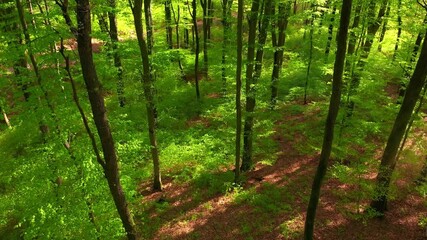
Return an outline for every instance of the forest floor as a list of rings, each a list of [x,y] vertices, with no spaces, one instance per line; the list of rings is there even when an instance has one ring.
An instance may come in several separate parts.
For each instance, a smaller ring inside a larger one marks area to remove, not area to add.
[[[269,240],[278,239],[302,239],[305,215],[313,177],[317,166],[318,155],[300,153],[298,145],[305,144],[306,138],[303,134],[295,132],[290,135],[284,132],[283,124],[290,126],[303,123],[316,117],[315,111],[312,116],[292,112],[284,109],[282,120],[276,122],[276,131],[273,137],[279,147],[276,162],[272,165],[257,163],[254,170],[246,174],[243,186],[232,191],[218,191],[214,188],[221,188],[221,180],[233,174],[231,165],[228,169],[223,169],[201,180],[183,183],[170,178],[164,179],[165,187],[163,193],[149,193],[149,183],[143,183],[140,188],[144,198],[142,205],[146,207],[148,218],[144,226],[150,228],[148,235],[153,239],[261,239]],[[427,210],[424,198],[414,191],[414,181],[421,166],[414,166],[403,161],[398,163],[399,179],[395,184],[394,197],[389,203],[389,210],[382,219],[375,218],[368,212],[364,212],[369,203],[368,198],[364,197],[361,185],[343,183],[329,174],[323,185],[315,224],[315,239],[331,240],[336,239],[427,239],[427,230],[419,225],[420,219],[427,216]],[[376,176],[374,168],[373,173],[359,176],[372,184]],[[379,148],[374,160],[379,160],[382,154]]]

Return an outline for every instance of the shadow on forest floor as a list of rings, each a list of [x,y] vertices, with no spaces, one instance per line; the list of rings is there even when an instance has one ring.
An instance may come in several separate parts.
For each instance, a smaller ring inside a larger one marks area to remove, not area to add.
[[[267,240],[280,239],[301,239],[303,235],[304,219],[314,173],[317,166],[318,155],[300,154],[296,147],[305,142],[305,136],[296,132],[290,137],[285,137],[283,128],[277,127],[273,138],[279,145],[277,161],[271,166],[258,163],[253,171],[245,175],[246,180],[242,187],[232,192],[228,191],[233,179],[231,168],[214,173],[205,173],[186,183],[182,183],[167,178],[164,193],[142,193],[145,197],[143,201],[144,206],[148,206],[144,227],[147,231],[146,236],[151,239],[263,239]],[[404,177],[405,184],[398,184],[398,197],[389,203],[389,210],[384,219],[372,219],[357,211],[352,202],[346,201],[343,195],[358,191],[355,187],[332,178],[327,178],[323,186],[315,225],[315,239],[426,239],[426,231],[417,225],[420,218],[427,215],[424,199],[414,192],[410,193],[407,188],[412,181],[413,174]],[[292,125],[299,124],[305,120],[305,116],[301,113],[286,115],[277,125],[285,123]],[[360,202],[361,208],[366,207],[368,203],[365,199]],[[400,168],[408,168],[406,164],[401,164]],[[369,179],[373,180],[375,176],[369,175]]]

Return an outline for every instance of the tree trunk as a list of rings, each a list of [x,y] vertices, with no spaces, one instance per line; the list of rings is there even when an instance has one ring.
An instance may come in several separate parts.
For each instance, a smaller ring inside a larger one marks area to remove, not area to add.
[[[247,171],[251,169],[253,165],[252,155],[253,149],[253,133],[254,111],[256,103],[256,86],[261,75],[262,69],[262,65],[264,50],[263,46],[264,46],[266,41],[267,35],[267,31],[269,24],[271,15],[272,5],[272,0],[265,0],[264,5],[264,12],[262,15],[262,19],[259,20],[259,25],[258,46],[256,54],[255,63],[255,70],[252,79],[251,85],[247,93],[246,100],[246,112],[244,129],[245,133],[244,144],[244,152],[241,170],[243,171]]]
[[[402,30],[402,19],[401,12],[402,4],[402,0],[398,0],[398,8],[397,17],[398,25],[397,36],[395,45],[394,49],[393,60],[395,60],[397,53],[399,47]]]
[[[377,196],[371,203],[371,207],[380,213],[384,213],[387,209],[387,202],[388,190],[392,174],[396,164],[396,155],[401,141],[408,124],[421,91],[426,81],[427,71],[427,65],[425,64],[427,61],[427,41],[424,40],[420,56],[413,74],[409,83],[401,106],[388,139],[387,144],[382,157],[377,178]],[[425,40],[426,34],[424,38]]]
[[[153,23],[151,9],[151,0],[143,0],[144,8],[144,15],[146,28],[147,40],[146,42],[148,55],[151,55],[154,43],[153,32]],[[151,64],[150,66],[150,74],[151,72]],[[152,78],[151,76],[151,80],[155,80]]]
[[[195,41],[195,58],[194,69],[195,77],[194,75],[195,80],[196,90],[196,97],[199,102],[200,98],[199,81],[198,76],[199,58],[199,54],[200,48],[198,31],[197,20],[197,0],[192,0],[192,12],[190,12],[191,18],[192,16],[193,25],[193,29],[194,39],[193,44]]]
[[[313,239],[314,222],[319,199],[322,182],[326,174],[328,162],[332,148],[334,133],[334,127],[340,104],[341,96],[341,89],[345,58],[346,54],[347,36],[351,12],[352,0],[344,0],[342,5],[339,31],[337,39],[337,50],[334,68],[332,91],[327,119],[326,120],[324,138],[318,167],[314,178],[309,203],[307,210],[307,215],[305,223],[304,239],[309,240]]]
[[[155,109],[153,93],[153,81],[149,78],[153,77],[150,71],[150,64],[149,56],[148,47],[143,35],[143,28],[141,20],[142,14],[142,0],[136,0],[132,9],[133,14],[134,18],[135,29],[137,34],[141,57],[142,61],[143,73],[143,78],[142,76],[143,83],[144,93],[146,101],[146,105],[148,125],[148,129],[150,141],[151,153],[153,160],[154,173],[153,186],[153,191],[161,191],[162,189],[160,169],[160,164],[157,143],[155,127]]]
[[[189,30],[188,28],[184,28],[184,48],[188,49],[189,45]]]
[[[242,80],[241,82],[242,74],[242,58],[243,50],[242,52],[243,44],[243,33],[242,29],[243,21],[243,0],[238,0],[238,6],[237,29],[237,52],[236,75],[236,97],[235,101],[236,109],[236,131],[235,154],[235,174],[234,183],[238,184],[240,180],[240,158],[241,144],[242,122],[242,115],[241,96]]]
[[[86,86],[95,124],[98,132],[103,151],[105,162],[103,166],[104,174],[106,178],[117,209],[126,232],[128,239],[138,239],[137,232],[122,188],[119,175],[118,158],[115,150],[115,146],[106,112],[101,86],[99,81],[97,75],[93,60],[91,37],[91,26],[90,5],[89,0],[77,0],[77,5],[76,10],[78,27],[75,33],[77,37],[78,46],[78,50],[83,77]]]
[[[330,51],[332,39],[333,37],[333,32],[335,17],[336,10],[336,6],[334,5],[330,22],[328,29],[328,37],[325,51],[325,55],[326,61],[327,61]]]
[[[387,28],[388,20],[390,12],[390,8],[391,3],[388,3],[388,5],[385,14],[382,28],[379,40],[378,51],[381,51],[382,49],[382,43],[384,39]]]
[[[356,72],[355,70],[350,85],[350,91],[353,92],[357,89],[360,83],[361,74],[365,66],[373,44],[375,36],[380,26],[386,10],[388,0],[382,0],[381,3],[380,9],[376,18],[377,19],[369,19],[368,23],[366,39],[362,46],[362,50],[359,61],[356,65]],[[371,0],[368,11],[368,16],[374,16],[375,10],[376,0]]]
[[[171,11],[171,7],[172,3],[171,0],[166,0],[164,3],[165,9],[165,13],[166,31],[166,40],[169,49],[173,49],[173,45],[172,30]]]
[[[273,40],[273,47],[275,48],[274,55],[274,61],[271,82],[271,108],[274,108],[277,102],[278,90],[278,85],[280,72],[282,68],[283,58],[284,49],[283,49],[285,42],[285,36],[286,38],[285,32],[288,24],[288,20],[290,8],[290,2],[284,3],[279,3],[278,10],[278,19],[277,24],[278,34],[278,38],[276,37],[276,33],[273,27],[272,34],[272,38],[277,40]]]
[[[214,2],[213,4],[212,0],[207,0],[208,8],[208,13],[207,11],[208,16],[207,35],[207,39],[210,40],[211,38],[211,29],[213,21],[214,6]]]
[[[246,101],[244,131],[244,136],[243,143],[244,141],[243,157],[242,162],[241,171],[248,171],[252,166],[252,122],[253,116],[248,116],[251,112],[252,105],[254,105],[254,98],[249,94],[253,93],[253,75],[254,67],[255,49],[255,45],[257,25],[258,16],[260,7],[260,0],[253,0],[252,3],[251,10],[248,17],[248,23],[249,27],[248,40],[247,61],[246,66],[246,83],[245,87],[246,93]]]
[[[348,57],[346,58],[352,58],[353,54],[355,53],[356,45],[358,37],[356,33],[356,31],[359,26],[361,17],[362,3],[358,2],[357,6],[356,4],[355,14],[352,26],[351,25],[351,30],[349,38],[348,48],[347,53]],[[351,70],[351,66],[353,61],[349,61],[347,60],[346,63],[345,71],[349,74]]]
[[[209,22],[208,15],[209,9],[209,5],[208,5],[210,0],[200,0],[201,5],[203,10],[203,62],[204,60],[203,71],[205,80],[209,79],[208,78],[208,36]]]
[[[314,9],[314,5],[312,2],[312,12],[310,22],[310,30],[309,49],[309,56],[306,73],[306,79],[304,87],[304,104],[307,104],[308,87],[310,75],[311,66],[313,57],[313,44],[314,26],[314,20],[315,16]]]
[[[126,100],[124,94],[123,68],[122,66],[121,59],[119,52],[118,45],[119,40],[118,37],[118,32],[116,16],[116,11],[117,9],[116,4],[116,0],[108,0],[108,4],[111,9],[108,13],[109,25],[109,32],[113,54],[114,66],[116,67],[117,71],[117,91],[119,102],[120,107],[124,107],[126,103]]]
[[[227,77],[226,70],[227,48],[230,42],[229,39],[231,24],[231,9],[233,1],[234,0],[222,0],[222,19],[223,31],[222,52],[221,68],[222,82],[222,90],[223,96],[225,96],[227,92]]]
[[[13,4],[13,0],[0,0],[0,4],[3,6],[0,9],[0,22],[2,23],[0,27],[2,33],[6,35],[10,33],[13,35],[7,43],[8,46],[18,45],[22,45],[23,43],[20,31],[15,31],[20,28],[16,21],[17,15]],[[23,81],[25,79],[22,75],[24,69],[27,69],[28,64],[24,54],[22,54],[20,58],[13,64],[13,69],[16,80],[16,84],[22,91],[23,96],[25,101],[27,102],[29,101],[30,93],[28,89],[29,84]]]
[[[172,4],[171,3],[171,8],[173,15],[175,23],[176,42],[177,46],[178,56],[178,62],[180,70],[181,76],[182,77],[184,76],[184,72],[181,59],[180,50],[181,46],[180,45],[180,33],[179,29],[180,17],[180,7],[178,4],[177,10],[177,14],[176,14]]]

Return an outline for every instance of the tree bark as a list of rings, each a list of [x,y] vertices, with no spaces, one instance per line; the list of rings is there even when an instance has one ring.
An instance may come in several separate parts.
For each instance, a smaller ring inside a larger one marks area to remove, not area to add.
[[[330,23],[328,29],[328,37],[325,52],[326,59],[327,61],[330,52],[331,44],[333,36],[333,32],[335,17],[336,10],[336,6],[334,4],[332,14],[330,21]]]
[[[210,26],[208,17],[210,0],[200,0],[201,5],[203,10],[203,62],[204,60],[203,71],[205,80],[209,79],[208,78],[208,34]]]
[[[110,191],[126,232],[128,239],[139,239],[125,196],[121,185],[119,173],[118,158],[116,153],[114,141],[111,132],[101,88],[93,61],[91,37],[91,21],[89,0],[77,0],[77,5],[76,9],[78,26],[76,34],[78,45],[78,50],[83,77],[86,86],[94,120],[101,143],[105,161],[105,164],[103,165],[104,173],[108,183]]]
[[[173,49],[173,45],[172,30],[171,10],[171,6],[172,4],[171,0],[167,0],[164,2],[165,10],[165,14],[166,32],[166,40],[169,49]]]
[[[361,72],[362,72],[365,66],[371,50],[374,40],[376,34],[380,26],[385,13],[388,2],[388,0],[382,0],[381,3],[380,9],[376,18],[374,19],[370,19],[368,23],[366,40],[365,41],[361,48],[362,50],[359,61],[356,65],[356,70],[351,80],[350,87],[349,91],[353,92],[357,89],[360,83],[361,76]],[[371,0],[368,11],[368,16],[375,16],[375,10],[376,0]]]
[[[398,113],[391,132],[388,139],[387,144],[382,157],[377,178],[377,196],[371,203],[371,207],[382,214],[387,210],[387,203],[388,191],[391,179],[396,163],[396,155],[401,141],[404,134],[421,91],[426,81],[427,71],[427,65],[425,64],[427,61],[427,41],[424,40],[420,56],[413,74],[408,85],[402,104]],[[426,38],[427,32],[424,38]]]
[[[313,182],[309,203],[307,210],[307,215],[305,223],[304,235],[304,239],[309,240],[313,240],[314,221],[319,200],[321,187],[324,177],[326,174],[328,162],[332,148],[334,133],[334,127],[340,104],[342,82],[346,52],[347,38],[347,34],[350,20],[352,0],[344,0],[342,6],[341,12],[340,27],[337,39],[337,50],[333,77],[332,92],[327,119],[326,120],[322,149],[317,170]]]
[[[240,180],[240,158],[241,144],[242,122],[242,115],[241,96],[242,80],[241,82],[242,74],[242,58],[243,50],[242,52],[243,44],[243,33],[242,29],[243,21],[243,0],[238,0],[238,6],[237,29],[237,52],[236,75],[236,97],[235,101],[236,109],[236,131],[235,154],[235,174],[234,183],[238,184]]]
[[[382,43],[384,39],[387,28],[388,20],[390,12],[391,4],[392,3],[388,3],[388,5],[385,13],[385,17],[384,19],[382,28],[379,40],[378,51],[381,51],[382,49]]]
[[[258,45],[256,53],[255,62],[255,70],[253,75],[251,84],[247,93],[246,100],[246,112],[244,130],[245,134],[244,141],[244,152],[242,164],[241,169],[243,171],[247,171],[251,169],[253,165],[252,155],[253,149],[253,131],[254,115],[254,111],[256,104],[256,86],[261,75],[262,69],[262,65],[264,50],[264,46],[266,41],[267,35],[267,31],[269,24],[271,16],[272,4],[272,0],[265,0],[264,5],[264,12],[262,15],[262,19],[259,20],[259,26]]]
[[[120,107],[124,107],[126,103],[126,99],[124,95],[123,69],[121,59],[119,52],[118,45],[119,41],[118,36],[118,30],[117,25],[116,14],[115,12],[117,8],[116,4],[116,0],[108,0],[109,7],[113,10],[108,11],[109,27],[109,36],[110,36],[113,53],[114,66],[116,67],[117,71],[117,91],[119,102]]]
[[[153,185],[153,191],[161,191],[162,189],[161,177],[160,168],[160,163],[158,151],[155,124],[155,109],[153,93],[153,81],[149,78],[153,77],[150,71],[150,64],[148,47],[143,35],[143,28],[141,20],[142,14],[142,0],[135,0],[134,6],[132,8],[133,15],[135,28],[137,35],[140,52],[141,56],[143,71],[142,81],[143,83],[144,93],[146,101],[147,118],[148,122],[148,129],[150,141],[151,153],[153,160],[153,170],[154,174]]]
[[[227,48],[230,42],[229,39],[231,24],[231,8],[233,1],[234,0],[222,0],[222,19],[223,31],[222,52],[221,68],[222,84],[222,90],[223,96],[225,96],[227,92],[227,77],[226,70]]]
[[[278,37],[276,37],[276,33],[274,27],[272,31],[273,47],[275,48],[274,55],[274,61],[271,82],[271,108],[274,108],[277,102],[278,90],[278,85],[280,72],[282,68],[283,60],[284,49],[283,49],[285,42],[285,36],[286,38],[285,32],[287,28],[290,9],[290,2],[284,3],[280,2],[278,8],[278,19],[277,23]]]
[[[197,20],[197,0],[192,0],[192,12],[190,12],[190,14],[192,18],[193,26],[193,30],[195,46],[195,58],[194,69],[195,77],[194,75],[195,80],[196,90],[196,97],[199,102],[200,98],[199,81],[198,77],[199,57],[200,48],[198,31]]]
[[[310,78],[311,64],[312,64],[313,56],[313,45],[314,25],[314,21],[315,17],[314,8],[314,3],[312,2],[311,10],[312,12],[310,20],[310,28],[309,51],[309,56],[306,73],[306,80],[304,86],[304,104],[307,104],[308,86]]]
[[[401,14],[402,0],[398,0],[398,8],[397,17],[398,25],[397,36],[395,45],[394,49],[393,60],[395,60],[397,53],[399,47],[402,30],[402,18]]]
[[[248,17],[248,23],[249,27],[248,40],[247,61],[246,66],[246,83],[245,87],[246,93],[246,101],[245,114],[246,112],[244,127],[244,140],[243,138],[244,145],[242,162],[241,171],[246,171],[250,170],[252,163],[252,123],[253,116],[248,116],[251,114],[251,110],[254,96],[250,96],[253,94],[253,75],[254,69],[255,47],[256,36],[257,22],[259,13],[260,5],[260,0],[253,0],[252,3],[251,10]]]

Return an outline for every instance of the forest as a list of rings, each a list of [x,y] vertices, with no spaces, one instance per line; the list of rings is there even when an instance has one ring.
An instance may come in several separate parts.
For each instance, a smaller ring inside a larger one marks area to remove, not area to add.
[[[427,0],[220,0],[0,0],[0,239],[165,239],[223,239],[262,240],[287,239],[379,239],[418,240],[427,239],[427,109],[425,102],[427,87]]]

